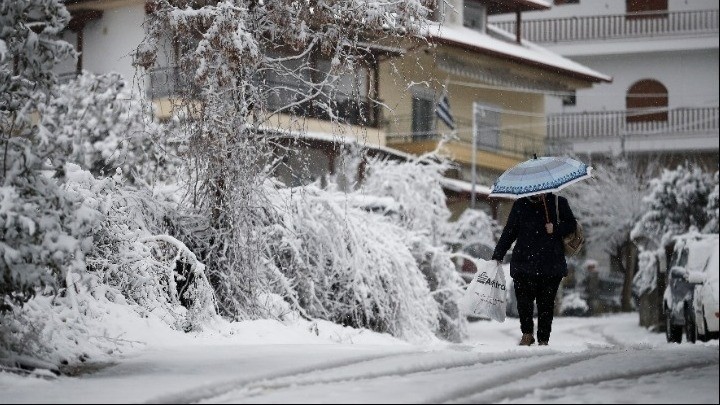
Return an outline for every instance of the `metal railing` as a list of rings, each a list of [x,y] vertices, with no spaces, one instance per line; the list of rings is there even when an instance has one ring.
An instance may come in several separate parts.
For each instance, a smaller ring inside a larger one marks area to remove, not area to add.
[[[716,33],[720,30],[718,22],[719,9],[713,10],[673,11],[659,11],[623,14],[524,20],[521,27],[522,37],[531,41],[541,43],[549,43],[571,41],[583,41],[605,39],[633,38]],[[516,21],[504,21],[491,23],[497,27],[509,32],[515,32]]]
[[[717,133],[719,129],[719,107],[698,107],[696,108],[681,108],[667,109],[667,120],[651,120],[640,122],[628,122],[628,117],[636,117],[640,115],[657,116],[656,112],[651,111],[644,114],[640,111],[632,111],[626,110],[553,114],[547,115],[548,139],[566,140],[641,135],[681,134],[702,133]]]
[[[57,80],[59,84],[65,84],[77,78],[78,74],[74,69],[73,71],[65,72],[57,74]]]
[[[512,129],[499,128],[490,136],[479,135],[476,140],[477,150],[513,157],[528,157],[535,153],[543,153],[545,149],[545,141],[536,135]],[[387,132],[386,137],[388,144],[415,142],[429,140],[439,140],[441,136],[439,132],[450,133],[449,129],[436,128],[426,132],[412,132],[412,116],[395,116],[386,123]],[[472,148],[472,134],[473,126],[471,120],[459,119],[455,121],[457,137],[451,141],[467,146],[468,150]]]

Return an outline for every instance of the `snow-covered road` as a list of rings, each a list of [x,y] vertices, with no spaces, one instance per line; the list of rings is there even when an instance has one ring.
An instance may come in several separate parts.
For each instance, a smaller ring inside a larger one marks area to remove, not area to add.
[[[370,344],[188,344],[143,350],[111,367],[79,377],[50,380],[0,376],[0,402],[90,402],[235,403],[586,403],[718,403],[718,342],[691,344],[667,344],[663,335],[649,332],[637,326],[637,313],[596,318],[556,318],[550,347],[518,347],[519,329],[516,319],[509,318],[505,323],[479,322],[471,324],[469,339],[463,344],[444,345]]]

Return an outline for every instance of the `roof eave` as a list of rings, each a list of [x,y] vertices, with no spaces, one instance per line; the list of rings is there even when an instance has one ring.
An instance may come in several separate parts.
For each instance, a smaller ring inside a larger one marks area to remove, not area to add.
[[[430,36],[428,41],[441,44],[455,46],[467,50],[479,53],[498,58],[509,60],[513,62],[549,71],[579,80],[592,83],[611,83],[612,79],[596,76],[584,74],[579,72],[565,69],[555,66],[524,58],[495,51],[440,37]]]

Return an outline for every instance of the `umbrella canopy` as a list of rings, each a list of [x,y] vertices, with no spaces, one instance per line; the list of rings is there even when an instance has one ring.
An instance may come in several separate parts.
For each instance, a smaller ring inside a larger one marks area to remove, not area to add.
[[[558,191],[567,186],[581,180],[591,177],[592,167],[569,157],[537,157],[525,161],[505,171],[495,182],[491,190],[490,197],[500,197],[517,198]]]

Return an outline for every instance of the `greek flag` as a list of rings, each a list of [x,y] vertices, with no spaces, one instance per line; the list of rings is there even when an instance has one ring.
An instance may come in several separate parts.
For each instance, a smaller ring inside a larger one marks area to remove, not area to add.
[[[438,102],[436,108],[436,114],[450,129],[455,130],[456,128],[455,122],[451,112],[450,107],[449,101],[446,93],[445,92]]]

